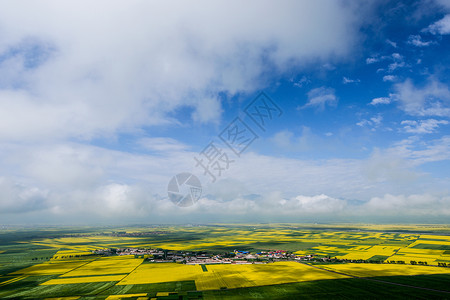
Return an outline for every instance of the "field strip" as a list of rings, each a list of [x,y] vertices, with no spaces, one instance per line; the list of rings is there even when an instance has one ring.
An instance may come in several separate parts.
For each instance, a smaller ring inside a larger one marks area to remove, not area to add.
[[[133,273],[138,267],[142,265],[142,261],[141,264],[137,265],[134,269],[121,279],[122,282],[124,280]]]
[[[406,287],[413,288],[430,291],[443,293],[450,294],[450,292],[448,291],[434,289],[422,287],[414,286],[398,283],[390,282],[371,278],[367,277],[361,277],[336,271],[327,269],[321,268],[317,266],[309,265],[311,267],[323,270],[334,273],[348,276],[353,278],[366,280],[376,282]],[[308,264],[301,262],[299,263],[303,264],[308,265]],[[402,276],[411,276],[409,275],[399,275]]]
[[[122,299],[124,298],[141,297],[145,297],[149,295],[146,293],[140,293],[138,294],[131,294],[115,295],[111,295],[106,298],[106,300]]]
[[[86,263],[79,266],[64,273],[60,275],[60,277],[79,268],[80,268],[90,263],[100,259],[101,258],[96,258],[98,259],[91,260],[86,262]]]
[[[85,277],[65,278],[61,278],[51,279],[45,282],[40,284],[41,285],[54,285],[65,284],[82,283],[103,282],[118,281],[122,280],[125,276],[126,275],[103,275],[105,276]]]
[[[69,278],[67,279],[74,278],[87,278],[91,277],[108,276],[124,276],[129,274],[127,272],[123,272],[121,273],[115,273],[97,274],[88,274],[84,275],[70,276],[64,276],[64,277],[60,275],[58,278]]]
[[[25,278],[29,276],[25,275],[21,275],[23,276],[16,277],[9,280],[5,281],[1,283],[0,282],[0,286],[6,285],[12,283],[16,282]]]

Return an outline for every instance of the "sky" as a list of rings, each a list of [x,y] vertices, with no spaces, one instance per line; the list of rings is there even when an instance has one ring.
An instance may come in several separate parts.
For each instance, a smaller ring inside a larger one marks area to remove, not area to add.
[[[43,1],[0,1],[0,224],[104,224],[321,222],[449,223],[450,213],[450,2],[445,0],[393,1],[322,0],[314,1]],[[192,174],[201,182],[202,193],[197,202],[189,207],[176,206],[169,198],[168,185],[175,175],[186,172]]]

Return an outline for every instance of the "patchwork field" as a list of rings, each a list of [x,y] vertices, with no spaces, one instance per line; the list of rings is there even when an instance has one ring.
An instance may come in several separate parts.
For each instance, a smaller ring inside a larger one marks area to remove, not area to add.
[[[142,263],[143,259],[135,259],[134,256],[114,256],[112,257],[103,257],[95,260],[62,275],[62,277],[66,277],[87,276],[94,275],[117,274],[127,274],[132,271]]]
[[[143,264],[117,284],[121,285],[157,283],[172,281],[180,281],[195,280],[196,285],[198,290],[211,290],[223,288],[236,288],[287,283],[292,282],[296,282],[340,278],[345,278],[346,276],[329,272],[311,267],[297,262],[275,262],[277,263],[265,264],[223,265],[208,265],[206,272],[202,270],[201,265],[189,265],[165,263],[155,264]]]
[[[0,299],[23,299],[46,298],[82,299],[89,296],[98,299],[169,299],[177,296],[186,299],[240,299],[265,298],[265,293],[273,293],[273,299],[293,298],[298,293],[314,294],[309,286],[321,287],[331,295],[336,295],[333,286],[349,287],[359,294],[370,297],[370,292],[356,287],[354,283],[378,277],[384,283],[364,282],[365,286],[373,286],[373,293],[380,289],[391,290],[396,288],[391,282],[402,282],[405,286],[396,290],[412,295],[428,292],[417,288],[432,286],[435,294],[445,293],[450,282],[450,268],[437,265],[450,262],[450,228],[446,226],[431,226],[339,225],[313,225],[286,224],[282,225],[233,225],[149,227],[143,228],[104,228],[20,229],[0,231]],[[151,263],[140,256],[102,256],[94,254],[92,250],[126,247],[197,251],[222,254],[237,250],[245,250],[256,255],[259,251],[286,250],[301,256],[314,257],[318,259],[300,263],[296,261],[278,261],[261,264],[228,264],[188,265],[177,263]],[[346,260],[345,263],[321,262],[322,257]]]

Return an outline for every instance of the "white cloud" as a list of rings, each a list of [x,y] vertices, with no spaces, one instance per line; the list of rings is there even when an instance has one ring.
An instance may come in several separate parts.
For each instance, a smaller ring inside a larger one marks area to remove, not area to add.
[[[343,84],[355,83],[359,83],[361,81],[358,79],[352,79],[345,77],[343,77]]]
[[[440,126],[441,125],[445,125],[449,124],[449,122],[445,120],[426,119],[428,120],[421,120],[417,121],[413,120],[405,120],[401,122],[401,125],[404,125],[403,129],[405,132],[419,134],[430,133],[434,133]]]
[[[167,115],[183,106],[192,108],[192,119],[198,122],[217,122],[222,110],[218,94],[224,92],[232,95],[238,92],[252,92],[266,84],[264,74],[269,70],[275,76],[293,65],[299,66],[312,61],[326,62],[329,57],[346,58],[358,38],[357,24],[363,19],[354,6],[335,2],[284,1],[275,7],[268,1],[250,1],[243,4],[237,1],[199,2],[193,5],[181,1],[152,3],[142,2],[126,3],[118,1],[102,1],[88,4],[77,1],[54,2],[54,1],[27,3],[26,11],[21,2],[11,2],[2,6],[0,13],[0,55],[5,58],[0,65],[0,139],[7,140],[70,138],[92,139],[101,136],[133,131],[137,128],[176,122]]]
[[[331,88],[325,87],[319,87],[321,88],[316,88],[311,90],[307,93],[308,99],[307,103],[303,106],[300,108],[316,107],[321,110],[322,110],[327,106],[336,106],[338,101],[338,100],[335,94],[335,90]]]
[[[402,62],[395,62],[388,65],[388,71],[391,72],[399,68],[405,67],[406,66],[405,62],[401,61]]]
[[[19,184],[15,182],[10,178],[0,177],[0,213],[13,213],[33,211],[37,211],[45,209],[48,205],[47,201],[48,191],[40,189],[36,187],[28,187],[24,185]]]
[[[450,92],[447,85],[444,84],[435,79],[431,78],[426,85],[419,87],[414,86],[414,85],[410,79],[398,84],[394,85],[395,95],[391,96],[400,102],[400,108],[410,115],[423,116],[450,116]]]
[[[403,56],[398,53],[394,53],[391,55],[394,60],[398,60],[399,61],[403,60]]]
[[[334,198],[322,194],[314,196],[310,197],[306,196],[298,196],[294,198],[298,201],[298,210],[303,213],[335,213],[343,211],[346,206],[346,201]]]
[[[388,67],[390,72],[400,67],[404,67],[406,65],[404,61],[403,62],[404,58],[401,54],[397,53],[393,53],[390,55],[379,56],[377,55],[372,57],[366,58],[366,64],[372,64],[374,63],[388,60],[393,61]],[[377,73],[385,70],[381,68],[377,70]]]
[[[446,216],[450,215],[450,197],[446,196],[440,196],[429,194],[398,195],[397,195],[387,194],[381,197],[373,197],[363,208],[369,212],[373,212],[377,211],[380,215],[384,214],[391,215],[399,215],[407,218],[411,218],[411,216],[431,216],[442,215]]]
[[[366,126],[371,127],[373,131],[380,126],[383,119],[383,117],[379,114],[375,116],[370,118],[371,119],[364,119],[357,123],[355,124],[358,126],[362,127]]]
[[[409,44],[413,45],[417,47],[425,47],[430,45],[433,43],[430,41],[426,41],[428,42],[423,41],[421,36],[419,35],[410,35],[408,39],[408,44]]]
[[[293,83],[295,84],[292,84],[296,87],[302,88],[300,87],[302,87],[306,84],[312,83],[311,82],[306,76],[302,76],[302,78],[298,81]]]
[[[291,131],[285,130],[278,132],[270,139],[276,146],[286,151],[303,151],[312,150],[317,144],[320,138],[312,133],[310,127],[303,126],[301,130],[301,134],[297,136]]]
[[[380,97],[376,98],[372,99],[372,101],[368,104],[370,105],[387,104],[391,103],[391,99],[387,97]]]
[[[433,34],[438,34],[443,35],[450,34],[450,14],[448,14],[440,20],[434,23],[429,26],[424,30]]]
[[[390,156],[400,158],[405,161],[409,161],[413,166],[417,166],[426,163],[446,160],[450,160],[450,136],[444,136],[440,138],[428,141],[427,141],[416,136],[411,136],[406,139],[397,142],[383,153],[384,156],[388,157]]]
[[[380,125],[382,120],[383,120],[383,117],[380,115],[378,115],[369,119],[372,121],[375,126],[379,126]]]
[[[372,64],[377,62],[381,59],[375,57],[371,57],[366,59],[366,64]]]
[[[36,145],[32,148],[24,148],[19,145],[1,144],[0,167],[4,170],[14,168],[18,175],[0,179],[0,214],[3,220],[18,218],[24,213],[50,221],[67,222],[90,222],[101,219],[116,220],[144,221],[149,219],[159,222],[191,222],[224,216],[230,220],[235,213],[246,219],[264,220],[265,216],[283,216],[308,215],[312,217],[321,215],[332,216],[357,210],[344,199],[358,199],[364,203],[380,193],[401,194],[421,193],[428,190],[439,190],[444,188],[435,183],[430,185],[414,168],[426,162],[450,159],[450,138],[446,137],[416,148],[413,140],[407,140],[383,151],[377,151],[368,159],[344,159],[306,160],[268,156],[247,152],[234,162],[216,183],[212,184],[199,168],[195,168],[193,158],[198,153],[190,152],[180,143],[173,140],[155,139],[140,142],[138,146],[156,145],[155,154],[143,153],[128,153],[91,146],[76,144]],[[166,190],[169,178],[182,171],[189,171],[197,175],[202,182],[204,198],[195,206],[186,209],[175,206],[167,199]],[[302,141],[287,132],[285,136],[286,147],[300,147]],[[306,135],[303,146],[317,149],[315,139],[305,132],[302,136]],[[375,117],[367,121],[381,124],[381,118]]]
[[[385,75],[384,77],[383,75],[383,80],[384,82],[389,81],[395,81],[397,77],[393,75]]]
[[[137,143],[144,148],[147,149],[155,151],[163,152],[172,151],[181,151],[186,150],[190,147],[189,146],[178,141],[172,138],[164,137],[160,137],[156,138],[144,138],[140,139]]]
[[[436,0],[437,3],[444,7],[444,9],[450,10],[450,2],[449,2],[446,0]]]
[[[392,41],[388,39],[387,41],[386,39],[386,43],[387,43],[392,46],[392,47],[397,48],[397,43]]]
[[[410,184],[416,180],[419,176],[414,170],[414,164],[409,160],[398,153],[391,151],[391,149],[385,150],[375,149],[367,161],[363,162],[362,172],[369,180],[380,184],[389,182],[389,183],[398,185],[406,183]]]

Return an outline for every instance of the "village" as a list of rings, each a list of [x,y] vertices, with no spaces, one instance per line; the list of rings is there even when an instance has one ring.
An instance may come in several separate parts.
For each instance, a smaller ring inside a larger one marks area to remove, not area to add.
[[[325,256],[326,257],[313,254],[303,255],[297,255],[291,252],[284,250],[261,251],[253,254],[249,251],[239,250],[217,254],[209,253],[205,251],[178,251],[162,249],[122,248],[111,248],[107,249],[100,249],[92,251],[92,255],[111,256],[115,256],[134,255],[135,258],[142,258],[151,263],[180,263],[189,265],[222,264],[264,264],[283,261],[312,262],[319,263],[370,263],[405,264],[409,262],[399,260],[380,261],[356,259],[339,259],[335,257]],[[414,265],[427,265],[427,262],[419,261],[410,261],[409,264]],[[439,263],[438,267],[449,267],[448,263]]]
[[[336,260],[326,257],[317,257],[313,255],[300,256],[285,250],[262,251],[255,253],[250,253],[250,251],[236,250],[219,254],[214,254],[203,251],[177,251],[162,249],[121,248],[112,248],[108,249],[102,249],[94,250],[93,254],[105,256],[110,256],[115,255],[119,256],[128,255],[133,255],[137,258],[143,258],[151,262],[155,263],[174,262],[186,264],[261,264],[280,261],[303,261],[318,260],[326,262]]]

